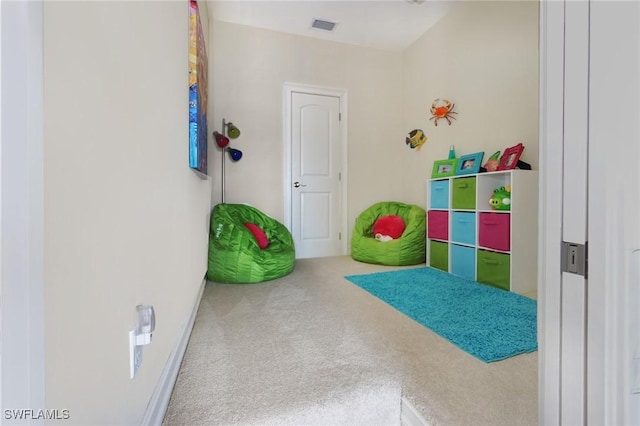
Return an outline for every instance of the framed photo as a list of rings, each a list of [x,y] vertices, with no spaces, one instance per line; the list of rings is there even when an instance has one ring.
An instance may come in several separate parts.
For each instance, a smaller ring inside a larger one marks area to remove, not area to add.
[[[434,161],[432,172],[432,178],[448,177],[455,175],[456,168],[458,163],[458,159],[456,158],[454,159],[450,159],[440,160]]]
[[[477,153],[465,155],[459,157],[457,167],[455,173],[456,175],[460,175],[471,174],[479,173],[484,154],[484,152],[477,152]]]
[[[525,147],[522,143],[518,143],[518,144],[512,147],[506,148],[502,156],[499,164],[496,170],[508,170],[515,169],[521,156],[523,152]]]

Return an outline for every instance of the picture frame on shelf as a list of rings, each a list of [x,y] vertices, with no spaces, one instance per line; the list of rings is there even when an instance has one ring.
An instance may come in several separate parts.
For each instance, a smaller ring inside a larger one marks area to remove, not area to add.
[[[437,178],[454,176],[455,174],[458,163],[458,158],[450,159],[438,160],[434,161],[431,178]]]
[[[499,164],[496,170],[510,170],[515,169],[518,164],[520,158],[525,148],[522,143],[518,143],[518,144],[511,147],[505,149],[502,156]]]
[[[465,155],[458,158],[458,163],[456,168],[455,175],[462,175],[479,173],[480,171],[482,161],[484,156],[484,152],[479,152],[471,154]]]

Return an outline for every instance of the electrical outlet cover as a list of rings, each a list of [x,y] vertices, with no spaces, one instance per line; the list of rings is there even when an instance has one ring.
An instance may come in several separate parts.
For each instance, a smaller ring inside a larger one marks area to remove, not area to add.
[[[635,394],[640,393],[640,358],[634,358],[633,361],[632,368],[633,372],[632,377],[631,392]]]
[[[140,367],[142,362],[142,354],[143,346],[136,345],[136,337],[135,330],[131,330],[129,333],[129,341],[130,363],[130,378],[133,379]]]

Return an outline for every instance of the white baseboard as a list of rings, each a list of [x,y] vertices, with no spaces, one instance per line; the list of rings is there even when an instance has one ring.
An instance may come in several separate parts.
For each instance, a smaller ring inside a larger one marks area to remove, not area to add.
[[[410,402],[403,397],[401,404],[401,426],[428,426],[429,424]]]
[[[201,285],[194,303],[191,314],[174,348],[169,357],[152,395],[140,425],[151,426],[160,426],[163,421],[181,364],[195,320],[206,282],[206,277]]]

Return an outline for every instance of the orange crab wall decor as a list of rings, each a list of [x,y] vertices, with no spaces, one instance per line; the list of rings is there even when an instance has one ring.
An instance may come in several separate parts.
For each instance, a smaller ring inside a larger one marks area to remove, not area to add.
[[[458,113],[453,111],[454,105],[453,103],[446,99],[442,99],[438,98],[433,102],[430,110],[432,115],[430,120],[434,120],[435,127],[438,125],[438,120],[442,119],[446,119],[449,125],[451,125],[451,119],[457,119],[452,115]]]

